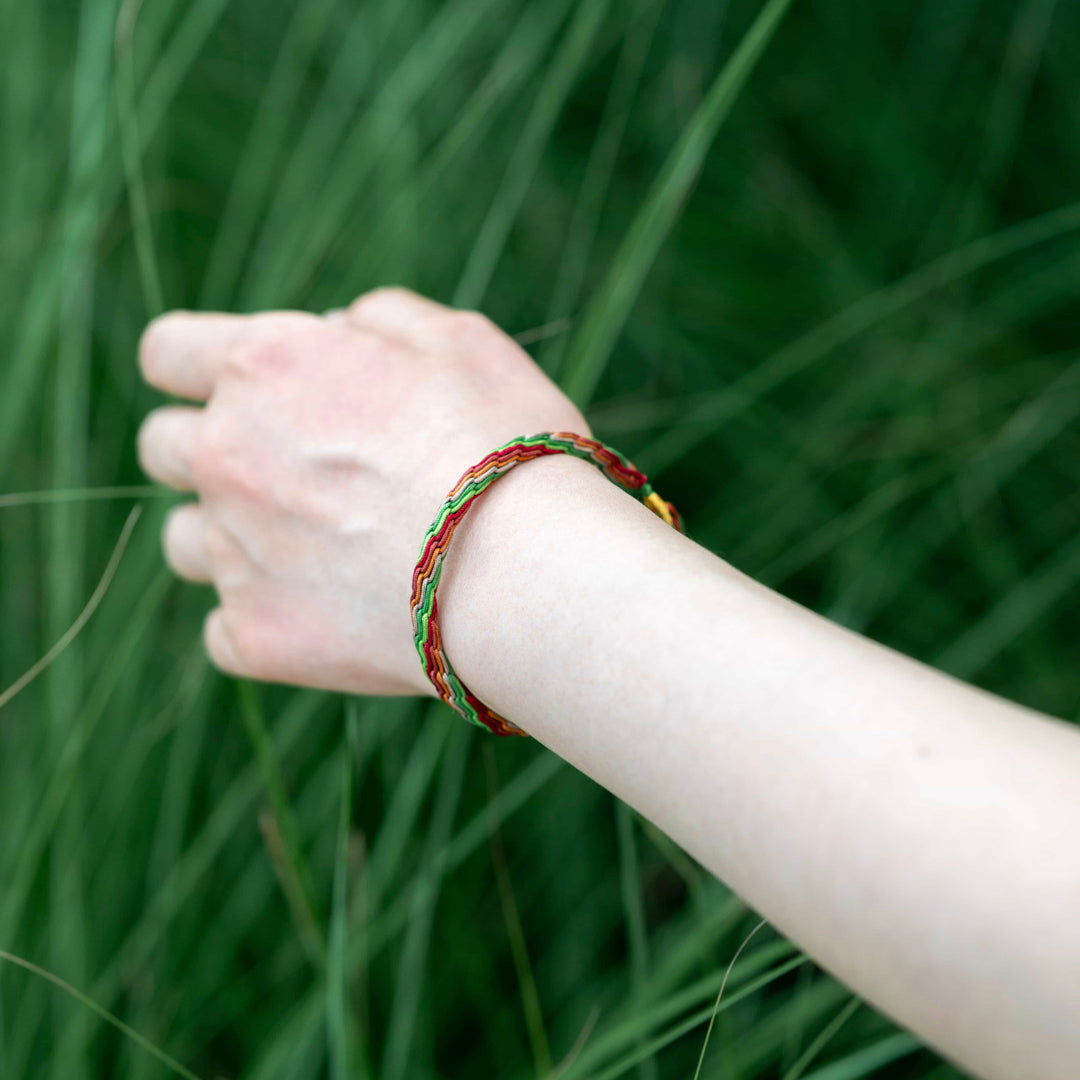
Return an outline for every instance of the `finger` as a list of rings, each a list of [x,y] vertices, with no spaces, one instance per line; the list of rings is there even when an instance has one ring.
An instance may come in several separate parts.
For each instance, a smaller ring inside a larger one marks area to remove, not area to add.
[[[406,289],[398,287],[384,287],[362,295],[346,309],[346,318],[355,325],[413,343],[426,343],[445,326],[445,320],[452,310]]]
[[[247,600],[234,593],[227,602],[211,611],[204,624],[203,635],[204,645],[213,664],[225,673],[267,682],[301,685],[322,685],[317,669],[312,670],[310,659],[304,659],[303,647],[310,634],[319,632],[314,626],[290,626],[289,617],[266,602],[265,594],[253,600],[249,592]],[[326,665],[331,662],[328,657],[322,661]]]
[[[167,393],[196,400],[207,400],[211,394],[227,349],[247,332],[250,316],[174,311],[161,316],[150,323],[142,335],[139,346],[139,363],[144,379],[152,386]]]
[[[151,478],[182,491],[193,491],[196,486],[192,465],[194,447],[203,413],[201,409],[187,406],[166,406],[151,412],[140,427],[137,439],[137,448],[140,465]]]
[[[207,400],[224,374],[243,366],[235,363],[242,343],[287,333],[321,324],[322,320],[317,316],[305,312],[279,311],[245,315],[177,311],[168,313],[151,322],[144,332],[139,347],[139,363],[144,378],[151,385],[165,392],[200,401]]]
[[[205,538],[205,514],[197,503],[189,503],[177,507],[170,511],[163,530],[163,548],[166,562],[178,576],[196,583],[209,584],[212,580]]]
[[[272,682],[290,681],[291,670],[279,662],[280,643],[275,641],[274,628],[268,627],[265,617],[261,618],[251,612],[230,604],[212,609],[204,623],[203,638],[207,652],[214,665],[227,674]]]

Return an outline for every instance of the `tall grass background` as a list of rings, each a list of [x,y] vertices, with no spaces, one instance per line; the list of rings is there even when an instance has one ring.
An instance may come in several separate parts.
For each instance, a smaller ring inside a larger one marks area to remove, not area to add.
[[[431,1080],[454,1077],[668,1078],[949,1080],[959,1074],[763,927],[734,964],[704,1055],[701,1044],[725,969],[758,917],[651,826],[534,743],[483,740],[437,705],[238,685],[208,668],[197,635],[211,596],[169,579],[157,544],[167,497],[135,490],[134,431],[157,398],[138,381],[134,347],[145,321],[164,307],[329,309],[380,283],[403,283],[451,304],[481,308],[514,333],[584,407],[598,435],[625,450],[684,512],[691,535],[751,574],[832,618],[1013,699],[1075,721],[1080,707],[1075,644],[1080,630],[1080,140],[1080,10],[1057,0],[768,0],[123,0],[0,1],[0,693],[64,636],[96,590],[100,601],[64,653],[0,710],[0,948],[51,972],[202,1078]],[[0,1075],[6,1080],[165,1077],[171,1068],[54,982],[9,961],[0,965]]]

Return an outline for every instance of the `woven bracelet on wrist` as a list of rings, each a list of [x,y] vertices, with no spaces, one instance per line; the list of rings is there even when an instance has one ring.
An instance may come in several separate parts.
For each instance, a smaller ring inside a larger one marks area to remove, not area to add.
[[[566,453],[596,465],[612,482],[625,489],[668,524],[682,532],[681,520],[675,508],[654,492],[645,475],[619,453],[601,442],[571,433],[544,433],[514,440],[493,451],[466,472],[453,488],[426,534],[424,546],[412,578],[411,613],[415,644],[429,681],[438,689],[439,697],[469,721],[499,735],[524,735],[528,733],[488,708],[457,678],[442,648],[437,619],[437,591],[444,558],[454,532],[478,495],[514,466],[542,456]]]

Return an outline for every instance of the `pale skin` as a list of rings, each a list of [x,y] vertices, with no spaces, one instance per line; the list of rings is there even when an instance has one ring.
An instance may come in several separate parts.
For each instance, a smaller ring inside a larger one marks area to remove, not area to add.
[[[822,619],[750,579],[668,526],[587,463],[557,456],[519,466],[483,494],[453,538],[438,597],[444,645],[456,672],[483,701],[645,815],[838,978],[967,1071],[986,1080],[1073,1080],[1080,1075],[1080,731],[975,689]],[[407,596],[425,531],[462,471],[514,436],[554,430],[592,434],[580,413],[520,348],[480,315],[453,311],[405,291],[387,288],[327,316],[288,312],[243,316],[172,313],[151,323],[140,345],[141,371],[154,387],[198,403],[155,410],[139,432],[139,457],[150,476],[198,498],[170,514],[163,537],[166,560],[182,578],[215,586],[220,602],[205,622],[205,644],[213,663],[230,674],[359,694],[434,695],[413,646]]]

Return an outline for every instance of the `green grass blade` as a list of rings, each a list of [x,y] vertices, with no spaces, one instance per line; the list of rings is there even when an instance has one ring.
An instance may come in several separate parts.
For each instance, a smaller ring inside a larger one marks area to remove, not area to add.
[[[264,820],[264,837],[280,878],[299,937],[317,970],[324,971],[326,963],[326,946],[317,911],[313,880],[299,840],[299,832],[280,769],[275,749],[264,719],[256,688],[249,682],[242,680],[236,684],[242,719],[253,748],[269,804],[270,817]]]
[[[48,971],[24,959],[0,950],[0,960],[13,964],[51,983],[103,1020],[114,1027],[130,1040],[173,1072],[187,1080],[201,1080],[196,1075],[89,997],[62,979]]]
[[[815,1038],[800,1057],[795,1062],[783,1075],[782,1080],[800,1080],[804,1073],[805,1069],[858,1009],[863,1003],[857,998],[853,998],[844,1007]]]
[[[59,502],[71,502],[155,498],[176,498],[176,491],[153,485],[128,485],[93,488],[57,488],[35,491],[12,493],[0,495],[0,509],[36,505],[46,505]]]
[[[689,1008],[706,1021],[715,1007],[715,1000],[726,979],[740,984],[740,993],[748,987],[762,985],[752,981],[757,974],[772,970],[769,981],[796,970],[809,961],[802,955],[791,956],[795,947],[784,941],[777,941],[761,947],[745,957],[731,971],[711,972],[688,985],[672,989],[663,988],[657,995],[647,994],[640,1002],[628,1001],[609,1017],[572,1065],[566,1068],[567,1076],[587,1075],[590,1070],[630,1050],[648,1057],[652,1052],[641,1043],[641,1034],[654,1032],[668,1022],[684,1016]],[[715,941],[696,950],[693,960],[696,969],[701,967],[703,959],[714,951]],[[687,934],[690,945],[696,944],[698,934]],[[730,1002],[730,994],[722,1000]],[[739,904],[741,914],[746,910]]]
[[[600,127],[588,161],[558,270],[546,321],[550,325],[569,318],[578,306],[589,258],[599,227],[600,214],[629,122],[632,108],[663,5],[659,0],[637,0],[605,105]],[[569,340],[564,334],[551,338],[540,354],[540,362],[550,376],[557,377]]]
[[[139,135],[136,96],[135,60],[133,55],[135,22],[143,0],[125,0],[117,20],[115,35],[116,95],[119,118],[120,147],[131,210],[131,219],[147,317],[152,319],[164,311],[165,304],[160,272],[155,250],[152,224],[142,162],[142,145]]]
[[[626,933],[630,960],[631,996],[639,996],[646,982],[649,963],[647,930],[640,878],[633,812],[623,801],[615,800],[617,842],[620,873],[620,887],[626,926]],[[637,1071],[641,1080],[656,1080],[658,1073],[655,1058],[648,1057],[639,1062]]]
[[[481,227],[453,299],[454,307],[472,308],[480,305],[490,283],[514,220],[519,212],[557,119],[586,59],[611,0],[582,0],[542,83],[502,182]]]
[[[527,943],[518,905],[514,893],[499,826],[494,820],[491,827],[490,842],[492,857],[504,920],[511,946],[533,1059],[537,1080],[549,1076],[552,1069],[552,1060],[533,968],[529,958]],[[495,751],[490,742],[483,746],[489,801],[492,805],[498,797],[499,783]]]
[[[235,835],[245,816],[249,814],[264,789],[264,780],[257,763],[253,762],[240,773],[217,801],[199,832],[194,836],[153,897],[144,907],[138,920],[115,950],[109,964],[95,982],[91,992],[98,1001],[112,1000],[122,989],[125,972],[143,963],[163,938],[227,844]],[[296,696],[280,718],[274,732],[274,740],[278,753],[287,755],[310,724],[323,700],[322,696],[314,693],[303,693]]]
[[[565,391],[581,408],[589,405],[615,342],[632,309],[661,246],[673,226],[719,130],[790,5],[792,0],[768,0],[680,137],[636,217],[571,346],[562,383]]]
[[[333,876],[333,894],[327,960],[327,1002],[326,1006],[328,1053],[331,1080],[349,1080],[351,1075],[349,1067],[348,1018],[349,1013],[346,968],[348,944],[348,909],[349,841],[352,815],[353,783],[358,737],[357,704],[350,699],[345,702],[346,737],[342,753],[342,788],[337,847]]]
[[[156,135],[193,64],[228,7],[231,0],[194,0],[185,10],[182,20],[153,65],[151,74],[139,96],[139,114],[137,120],[137,132],[144,146]]]
[[[450,128],[418,167],[414,194],[418,203],[437,198],[454,165],[464,162],[464,155],[470,150],[477,152],[481,141],[520,88],[530,84],[573,0],[558,0],[549,4],[526,6],[484,79],[470,97]],[[406,194],[394,193],[385,210],[368,230],[358,237],[356,259],[345,277],[346,287],[334,289],[335,302],[341,302],[368,287],[388,280],[383,253],[390,247],[401,216],[409,210]]]
[[[775,981],[805,962],[805,958],[795,958],[753,980],[738,991],[731,993],[719,1004],[711,1004],[686,1018],[617,1060],[611,1065],[596,1072],[583,1073],[579,1068],[570,1067],[565,1074],[565,1078],[587,1076],[589,1080],[615,1080],[633,1069],[639,1062],[655,1055],[693,1030],[710,1021],[714,1016]]]
[[[304,79],[337,0],[317,0],[296,7],[260,101],[251,129],[232,179],[228,196],[222,211],[200,291],[199,308],[211,310],[225,309],[239,280],[244,259],[286,142],[289,122],[302,91]]]
[[[879,1069],[923,1048],[922,1044],[912,1036],[905,1033],[897,1033],[808,1075],[804,1080],[861,1080]]]
[[[543,754],[502,787],[498,797],[471,819],[447,845],[442,858],[436,861],[428,877],[423,872],[413,877],[390,903],[385,904],[363,936],[355,935],[350,947],[349,971],[354,973],[364,961],[376,955],[409,926],[411,914],[423,905],[443,876],[452,872],[485,843],[490,833],[492,817],[500,823],[507,820],[561,771],[565,763],[553,754]],[[322,995],[313,994],[299,1007],[296,1022],[301,1025],[318,1024],[322,1015]],[[449,736],[460,729],[453,725],[446,732],[446,722],[453,719],[442,704],[436,703],[428,707],[429,723],[439,724]],[[277,1041],[268,1048],[268,1054],[276,1053]],[[444,777],[447,768],[444,755]]]
[[[92,617],[110,588],[142,510],[141,506],[136,506],[129,515],[96,588],[75,620],[47,652],[18,679],[0,694],[0,710],[53,663],[75,640]]]
[[[12,939],[23,913],[44,854],[76,781],[82,753],[95,727],[99,723],[123,669],[123,662],[135,652],[171,582],[169,575],[163,573],[144,593],[140,603],[132,613],[126,632],[115,645],[115,663],[99,674],[73,727],[73,733],[64,742],[62,752],[35,803],[32,823],[21,839],[14,870],[6,885],[0,904],[0,933],[8,940]],[[103,996],[95,991],[94,997]]]
[[[381,1068],[379,1072],[380,1080],[403,1080],[408,1074],[426,959],[430,941],[433,910],[447,862],[448,842],[461,793],[472,730],[459,726],[450,734],[423,856],[418,884],[411,897],[408,927],[399,962]]]
[[[727,982],[732,970],[740,955],[752,939],[766,924],[766,920],[762,919],[753,928],[737,949],[724,973],[713,1009],[711,1013],[695,1071],[694,1080],[699,1080],[706,1053],[715,1022],[716,1016],[720,1008]]]
[[[244,311],[286,303],[301,291],[340,232],[341,224],[372,171],[372,139],[382,126],[395,124],[412,112],[436,83],[440,70],[463,50],[501,0],[456,0],[441,8],[393,72],[385,80],[370,107],[361,116],[333,161],[322,166],[322,174],[311,175],[303,160],[286,173],[241,287],[240,306]],[[297,198],[311,201],[313,214],[297,217],[295,210]]]
[[[658,473],[689,453],[719,425],[767,393],[889,317],[904,310],[930,294],[993,263],[1040,244],[1080,229],[1080,203],[1074,203],[993,234],[933,261],[894,284],[868,295],[770,356],[733,383],[691,411],[680,426],[656,440],[636,455],[636,463],[652,475]]]
[[[1080,578],[1080,538],[1049,557],[1034,574],[1020,579],[989,612],[970,626],[963,634],[935,657],[935,666],[964,678],[974,678],[1015,639],[1057,604],[1073,595]]]

